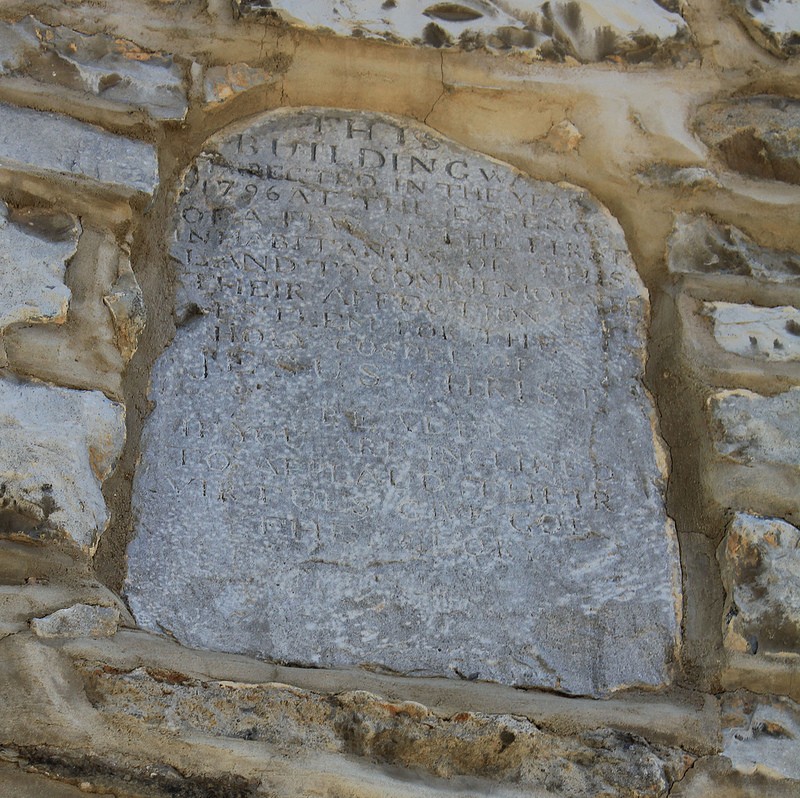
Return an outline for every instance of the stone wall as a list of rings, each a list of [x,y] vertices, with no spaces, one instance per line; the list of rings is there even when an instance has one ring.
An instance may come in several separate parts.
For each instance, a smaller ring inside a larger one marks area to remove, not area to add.
[[[522,796],[787,796],[800,794],[800,96],[800,6],[793,1],[484,2],[183,0],[11,2],[0,11],[0,793],[15,796]]]

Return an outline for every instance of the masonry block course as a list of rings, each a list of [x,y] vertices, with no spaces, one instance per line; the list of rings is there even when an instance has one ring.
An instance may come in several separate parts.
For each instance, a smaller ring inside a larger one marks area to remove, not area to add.
[[[800,258],[797,21],[793,2],[411,3],[309,3],[212,0],[9,1],[0,10],[0,742],[0,793],[17,795],[214,796],[513,796],[706,798],[797,795],[798,710],[797,591]]]

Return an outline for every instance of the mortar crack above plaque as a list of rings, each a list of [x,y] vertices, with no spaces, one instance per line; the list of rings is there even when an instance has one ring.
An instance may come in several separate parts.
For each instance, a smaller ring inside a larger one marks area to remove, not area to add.
[[[630,686],[667,685],[680,631],[680,575],[675,533],[664,507],[664,465],[651,399],[643,386],[648,300],[617,222],[587,192],[537,180],[443,138],[415,122],[378,114],[322,109],[271,112],[227,129],[209,141],[182,178],[170,246],[178,276],[175,338],[154,364],[150,393],[155,406],[144,427],[133,496],[136,535],[129,548],[126,596],[141,627],[171,633],[185,645],[316,667],[372,666],[411,675],[459,676],[599,696]]]

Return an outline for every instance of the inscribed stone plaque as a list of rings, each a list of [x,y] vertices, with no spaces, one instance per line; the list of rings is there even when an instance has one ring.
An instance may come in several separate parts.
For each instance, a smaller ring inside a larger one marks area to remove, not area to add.
[[[678,631],[679,569],[672,527],[665,513],[651,402],[642,385],[647,301],[618,224],[584,191],[540,182],[434,135],[416,123],[365,113],[307,110],[267,115],[211,140],[186,174],[177,205],[172,250],[179,276],[176,337],[154,366],[151,394],[155,407],[145,427],[133,497],[138,533],[130,547],[127,595],[138,622],[192,646],[248,653],[288,663],[324,666],[370,664],[410,674],[455,675],[599,695],[624,685],[665,683]]]

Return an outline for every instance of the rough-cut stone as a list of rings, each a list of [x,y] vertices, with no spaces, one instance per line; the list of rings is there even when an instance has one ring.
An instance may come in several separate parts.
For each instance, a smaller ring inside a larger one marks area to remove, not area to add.
[[[55,173],[96,182],[127,193],[136,192],[153,193],[158,185],[158,164],[155,148],[149,144],[109,133],[98,128],[58,114],[41,112],[0,103],[0,168],[41,173]]]
[[[660,48],[689,40],[688,29],[680,15],[651,0],[572,0],[554,3],[543,0],[518,0],[512,4],[487,0],[463,0],[459,2],[431,2],[427,0],[388,0],[381,5],[370,0],[345,0],[333,6],[323,0],[279,0],[275,3],[262,0],[233,0],[233,5],[239,16],[250,17],[267,14],[316,29],[327,29],[341,35],[377,37],[393,41],[441,47],[459,46],[464,49],[484,47],[499,50],[515,48],[531,49],[546,57],[563,57],[565,53],[585,61],[601,60],[610,55],[622,55],[634,60],[647,60]]]
[[[800,654],[800,530],[785,521],[737,513],[731,522],[717,553],[726,594],[723,630],[726,646],[736,651],[755,653],[791,652]]]
[[[13,324],[50,322],[61,323],[65,321],[71,293],[64,281],[67,262],[75,253],[81,226],[76,218],[63,214],[23,213],[9,215],[9,208],[0,200],[0,308],[0,339],[6,328]]]
[[[116,607],[98,606],[83,604],[77,604],[68,608],[60,609],[45,617],[32,619],[30,623],[31,629],[38,637],[49,638],[72,637],[87,637],[96,638],[113,636],[119,627],[120,619],[120,612]]]
[[[608,728],[559,735],[518,716],[460,712],[451,717],[441,717],[422,704],[410,701],[390,701],[365,691],[346,691],[331,697],[279,683],[254,684],[198,680],[179,673],[140,669],[122,673],[89,663],[83,667],[88,689],[97,709],[110,719],[133,716],[178,735],[212,735],[220,741],[243,739],[274,742],[277,754],[291,758],[316,754],[348,754],[394,768],[409,768],[430,778],[442,778],[457,785],[462,778],[492,780],[472,784],[466,795],[500,794],[504,785],[514,785],[523,794],[595,798],[602,795],[656,798],[665,795],[672,783],[682,777],[695,758],[678,748],[649,743],[638,736]]]
[[[800,361],[800,310],[787,306],[768,308],[744,304],[714,302],[705,304],[705,310],[713,320],[713,333],[718,344],[727,351],[749,358],[774,361]]]
[[[715,447],[720,454],[742,464],[763,463],[789,466],[800,468],[800,387],[772,396],[764,396],[744,389],[721,391],[709,398],[709,403]]]
[[[77,391],[0,376],[0,534],[42,538],[66,535],[83,547],[92,547],[107,522],[107,512],[101,489],[102,481],[112,472],[124,441],[125,431],[123,407],[110,401],[99,392]]]
[[[133,620],[120,600],[108,589],[88,579],[84,573],[84,578],[78,583],[78,587],[60,585],[41,577],[28,577],[22,583],[0,584],[0,628],[7,629],[17,627],[16,631],[27,629],[31,620],[35,618],[40,619],[66,607],[81,605],[115,607],[128,625],[133,625]],[[16,541],[2,540],[3,555],[13,559],[14,553],[12,546],[19,545]],[[32,548],[40,561],[46,558],[41,547]],[[85,564],[86,559],[81,552],[80,556]],[[53,547],[46,552],[51,553]]]
[[[681,188],[693,192],[701,190],[714,190],[722,188],[719,178],[715,173],[705,167],[679,167],[671,164],[658,163],[650,165],[636,174],[637,182],[647,186],[664,186]]]
[[[244,63],[236,63],[231,65],[212,67],[206,70],[203,81],[203,89],[205,102],[211,104],[219,104],[224,103],[241,93],[257,86],[261,86],[274,81],[277,77],[265,69],[251,67]]]
[[[143,108],[154,118],[168,120],[184,119],[188,108],[184,88],[182,71],[169,55],[145,50],[125,39],[104,34],[88,35],[63,27],[50,27],[29,16],[14,24],[0,22],[0,77],[24,76],[43,83],[88,93],[127,107]]]
[[[730,0],[736,13],[755,40],[778,55],[791,56],[800,53],[800,4],[795,0]]]
[[[110,294],[105,296],[103,300],[111,313],[115,330],[117,345],[125,363],[129,361],[137,350],[139,337],[146,325],[146,313],[142,291],[134,274],[128,257],[120,257],[119,262],[119,272]]]
[[[706,215],[696,216],[678,213],[668,244],[667,262],[670,272],[677,274],[687,273],[733,275],[752,277],[770,282],[800,282],[800,253],[775,250],[759,246],[740,230],[732,225],[717,223]]]
[[[276,660],[328,666],[371,663],[413,674],[449,674],[599,695],[627,684],[664,684],[676,637],[679,576],[671,523],[664,514],[661,455],[654,438],[652,404],[642,385],[647,300],[618,225],[589,195],[571,187],[540,183],[401,120],[362,113],[311,111],[270,115],[212,141],[187,174],[176,212],[175,256],[179,275],[176,339],[154,366],[151,395],[156,407],[145,428],[133,499],[138,535],[130,547],[127,594],[138,621],[193,646],[251,653]]]
[[[695,124],[698,135],[731,168],[746,175],[800,184],[800,101],[769,95],[706,105],[698,111]]]
[[[735,769],[742,773],[757,773],[773,778],[797,782],[796,789],[800,790],[800,758],[798,754],[798,741],[800,737],[800,705],[786,698],[742,695],[730,695],[724,700],[723,709],[725,722],[723,755],[729,759]]]
[[[84,225],[77,250],[70,263],[67,276],[72,293],[67,320],[61,325],[16,326],[5,334],[5,345],[9,363],[16,372],[75,388],[101,390],[112,398],[122,397],[121,377],[126,364],[136,347],[144,319],[144,310],[141,291],[132,272],[127,244],[120,245],[114,234]]]

